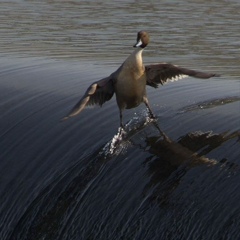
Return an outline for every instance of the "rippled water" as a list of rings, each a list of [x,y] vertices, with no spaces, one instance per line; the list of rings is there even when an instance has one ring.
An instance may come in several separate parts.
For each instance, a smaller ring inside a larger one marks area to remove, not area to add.
[[[0,155],[0,239],[200,239],[239,239],[240,216],[239,169],[240,153],[239,146],[240,116],[239,23],[239,1],[160,1],[128,1],[99,3],[95,1],[29,1],[4,1],[0,3]],[[86,109],[78,116],[65,122],[59,121],[82,96],[89,84],[112,73],[131,52],[137,32],[143,28],[151,34],[151,43],[144,52],[145,63],[166,61],[190,68],[220,73],[221,77],[205,80],[189,78],[154,89],[148,88],[148,96],[154,112],[158,116],[157,124],[166,135],[163,139],[153,122],[148,122],[144,105],[124,112],[124,121],[127,125],[127,133],[120,142],[117,137],[119,119],[115,99],[105,104],[102,108]]]

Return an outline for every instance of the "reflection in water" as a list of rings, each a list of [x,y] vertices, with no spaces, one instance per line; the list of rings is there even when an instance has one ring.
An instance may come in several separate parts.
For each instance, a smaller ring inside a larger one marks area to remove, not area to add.
[[[156,136],[146,138],[146,148],[152,155],[145,162],[148,166],[149,175],[152,177],[147,188],[148,188],[161,183],[161,188],[154,191],[154,198],[158,198],[158,202],[166,204],[168,195],[171,194],[178,185],[181,179],[186,173],[191,168],[203,165],[208,166],[214,166],[219,163],[223,166],[232,170],[236,170],[237,165],[233,163],[229,163],[226,159],[214,160],[216,159],[210,159],[204,156],[219,147],[224,143],[232,139],[239,139],[240,135],[240,132],[214,134],[211,132],[198,132],[189,133],[182,137],[176,142],[172,140]]]
[[[146,122],[138,121],[139,125],[136,128],[136,122],[129,127],[129,132],[125,135],[123,140],[119,141],[111,155],[106,147],[111,141],[99,149],[64,172],[53,182],[40,193],[28,208],[25,213],[19,221],[10,238],[11,239],[67,239],[69,230],[77,212],[86,200],[88,190],[99,174],[107,167],[107,163],[117,155],[122,154],[121,149],[132,146],[134,146],[150,153],[150,156],[145,160],[144,165],[147,165],[147,169],[150,180],[143,190],[143,198],[153,189],[152,193],[144,201],[143,208],[147,207],[151,201],[155,201],[162,206],[168,205],[168,198],[180,183],[181,179],[187,172],[191,168],[202,165],[208,166],[216,166],[219,162],[221,166],[226,167],[225,161],[220,161],[202,156],[219,147],[225,142],[232,139],[239,138],[240,134],[239,132],[216,134],[209,132],[200,132],[189,133],[182,137],[177,141],[171,140],[164,132],[162,136],[146,136],[144,141],[147,145],[143,146],[134,144],[133,137],[140,133],[146,126]],[[236,170],[236,165],[231,165],[230,170]],[[107,154],[102,153],[107,150]],[[68,220],[63,220],[67,217]]]
[[[234,131],[236,132],[226,132],[219,134],[213,134],[212,132],[208,132],[202,133],[204,132],[198,132],[190,133],[183,137],[182,136],[178,142],[182,145],[185,146],[192,151],[199,151],[198,155],[199,157],[207,154],[213,150],[219,147],[224,143],[232,139],[237,138],[237,142],[238,141],[240,136],[240,132],[238,131]]]
[[[147,161],[149,168],[149,172],[151,176],[151,185],[156,184],[165,180],[175,171],[180,167],[182,169],[178,172],[182,173],[178,177],[182,176],[186,173],[187,169],[198,166],[203,165],[212,166],[216,165],[218,161],[214,159],[210,159],[204,156],[205,155],[210,152],[217,149],[220,145],[227,141],[231,139],[237,138],[240,136],[240,132],[227,133],[219,134],[213,134],[210,132],[195,132],[193,133],[189,133],[179,139],[179,141],[175,142],[169,139],[159,137],[159,136],[146,138],[146,142],[147,144],[146,148],[149,152],[153,154]],[[218,162],[225,162],[225,159],[223,159]],[[156,158],[152,156],[158,156]],[[154,159],[152,162],[152,158]]]
[[[146,139],[147,147],[150,147],[149,151],[155,155],[159,156],[163,160],[169,162],[173,166],[177,166],[184,163],[188,163],[189,166],[193,166],[203,164],[215,165],[218,161],[211,159],[209,159],[204,156],[221,145],[222,144],[227,141],[234,138],[238,138],[240,136],[240,132],[226,133],[218,134],[214,134],[211,132],[206,132],[204,133],[200,131],[198,132],[189,133],[182,137],[176,142],[172,141],[169,137],[167,140],[164,138],[162,139],[158,137],[150,137]]]

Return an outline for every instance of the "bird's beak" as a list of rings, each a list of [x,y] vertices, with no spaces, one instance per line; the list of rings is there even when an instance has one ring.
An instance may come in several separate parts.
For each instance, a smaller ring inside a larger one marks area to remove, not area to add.
[[[139,41],[134,45],[132,46],[135,47],[140,47],[142,44],[142,42],[140,38]]]

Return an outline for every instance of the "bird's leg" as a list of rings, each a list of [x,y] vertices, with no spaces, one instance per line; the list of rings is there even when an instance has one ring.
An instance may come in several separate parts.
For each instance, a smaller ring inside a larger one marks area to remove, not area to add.
[[[153,113],[149,104],[147,97],[145,95],[144,100],[144,102],[149,112],[150,118],[155,120],[156,118]],[[166,134],[162,131],[156,121],[153,121],[154,126],[156,127],[162,136],[165,140],[170,141]]]
[[[120,122],[120,126],[119,131],[122,136],[122,133],[126,132],[125,131],[123,123],[123,118],[122,111],[123,110],[119,109]]]
[[[126,133],[125,128],[124,130],[123,120],[122,111],[119,107],[120,124],[120,126],[118,130],[118,135],[119,133],[122,138]]]
[[[119,108],[119,112],[120,116],[119,114],[120,118],[120,128],[124,129],[123,122],[122,110],[120,109]]]
[[[150,118],[152,119],[156,119],[156,118],[153,113],[149,104],[147,97],[145,96],[143,100],[148,110]]]

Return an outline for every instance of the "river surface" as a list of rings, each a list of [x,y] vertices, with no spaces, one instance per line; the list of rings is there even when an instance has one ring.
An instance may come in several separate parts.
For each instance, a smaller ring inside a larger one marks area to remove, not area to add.
[[[123,240],[184,239],[240,239],[240,65],[240,18],[239,14],[240,4],[239,0],[186,1],[89,1],[5,0],[0,2],[0,196],[0,240],[6,240],[119,239]],[[158,89],[147,88],[148,98],[158,121],[149,123],[144,105],[123,112],[127,132],[121,140],[118,135],[119,115],[115,97],[101,107],[85,109],[81,114],[64,122],[60,121],[80,98],[92,82],[107,76],[117,69],[132,51],[138,30],[147,30],[152,40],[143,54],[145,63],[168,62],[194,69],[217,73],[222,76],[206,80],[187,78],[162,86]],[[165,134],[160,134],[156,123]]]

